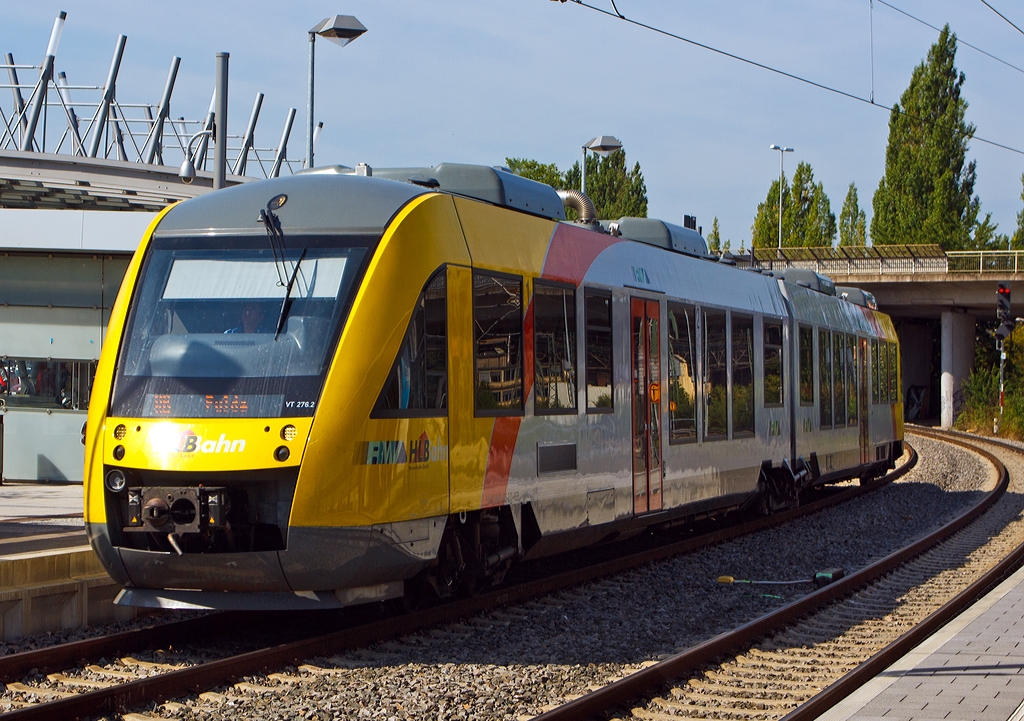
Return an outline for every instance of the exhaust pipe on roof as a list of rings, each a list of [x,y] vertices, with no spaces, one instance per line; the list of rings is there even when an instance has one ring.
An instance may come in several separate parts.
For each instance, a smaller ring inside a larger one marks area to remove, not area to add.
[[[558,195],[565,207],[575,209],[579,216],[578,222],[585,224],[593,224],[597,222],[596,215],[596,209],[593,203],[586,194],[578,190],[556,190]]]

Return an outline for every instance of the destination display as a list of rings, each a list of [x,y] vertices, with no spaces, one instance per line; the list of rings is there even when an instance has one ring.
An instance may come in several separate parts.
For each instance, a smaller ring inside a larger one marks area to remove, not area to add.
[[[153,418],[182,418],[265,417],[281,415],[284,404],[284,395],[195,394],[145,394],[142,416]]]

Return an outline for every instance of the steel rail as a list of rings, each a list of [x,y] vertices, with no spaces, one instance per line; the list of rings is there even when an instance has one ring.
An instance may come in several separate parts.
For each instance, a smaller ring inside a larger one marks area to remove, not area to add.
[[[908,445],[909,457],[904,464],[882,477],[801,507],[656,548],[538,579],[416,612],[233,656],[69,697],[19,708],[0,715],[2,719],[17,720],[62,718],[69,719],[107,714],[227,684],[240,677],[300,662],[309,657],[331,655],[349,649],[396,638],[432,626],[457,621],[481,612],[530,599],[775,526],[866,494],[902,476],[917,463],[917,452]],[[82,658],[64,655],[65,668],[68,658]]]
[[[908,546],[846,577],[731,631],[720,634],[685,651],[537,716],[538,721],[576,721],[597,716],[636,698],[655,692],[671,681],[692,673],[722,658],[739,652],[762,638],[831,603],[847,596],[917,556],[971,523],[1002,497],[1008,485],[1009,477],[1005,467],[994,456],[974,447],[969,447],[993,463],[999,475],[999,483],[979,503],[949,523]],[[826,701],[818,701],[816,714],[819,714],[854,690],[852,686],[841,696],[837,696],[825,707]],[[786,720],[814,718],[810,713],[805,717],[786,716]],[[990,581],[978,587],[991,588],[998,581]],[[945,439],[957,445],[968,447],[966,443]],[[996,575],[1001,577],[1007,573],[1003,570]],[[813,698],[826,694],[827,690]]]
[[[913,628],[784,717],[781,721],[811,721],[830,709],[908,653],[994,588],[1019,567],[1024,557],[1024,542],[1016,547],[997,564]],[[949,437],[950,433],[940,433],[921,427],[915,427],[913,433],[969,448],[999,467],[1003,465],[993,454],[968,442]],[[994,442],[993,444],[1023,455],[1024,450],[1004,442]],[[1009,477],[1003,466],[1003,475]]]
[[[0,657],[0,683],[13,680],[35,669],[42,673],[66,669],[70,665],[84,659],[92,661],[105,656],[128,653],[144,648],[163,645],[170,642],[178,643],[201,634],[215,631],[221,633],[226,626],[237,627],[238,623],[231,620],[227,613],[216,613],[196,618],[162,623],[157,625],[35,649]]]

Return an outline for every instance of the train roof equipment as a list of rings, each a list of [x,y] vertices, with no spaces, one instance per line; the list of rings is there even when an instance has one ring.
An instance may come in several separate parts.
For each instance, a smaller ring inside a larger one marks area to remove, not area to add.
[[[565,214],[562,200],[551,186],[516,175],[505,169],[479,165],[444,162],[432,167],[371,168],[365,165],[355,169],[344,166],[329,166],[301,172],[296,175],[318,174],[356,175],[360,171],[375,178],[401,182],[472,198],[554,220],[565,220]]]
[[[835,285],[831,279],[810,269],[804,268],[789,268],[782,271],[774,271],[776,277],[788,282],[820,292],[827,295],[836,296],[837,294]]]
[[[653,218],[623,217],[613,221],[601,221],[601,224],[610,234],[685,254],[701,257],[707,256],[708,250],[705,240],[697,231]]]
[[[877,301],[872,293],[855,287],[836,286],[835,289],[837,296],[854,304],[874,310],[878,309]]]
[[[170,211],[158,230],[161,235],[168,232],[226,230],[246,232],[252,230],[255,216],[249,218],[244,207],[263,208],[267,199],[279,193],[289,194],[293,203],[301,204],[304,229],[342,229],[380,232],[399,208],[414,197],[425,192],[438,191],[464,196],[553,220],[566,221],[565,206],[581,211],[581,223],[596,231],[695,257],[718,260],[717,256],[709,256],[706,241],[696,230],[653,218],[623,217],[616,220],[595,221],[590,216],[594,209],[588,198],[578,191],[557,191],[549,185],[518,176],[503,168],[457,163],[441,163],[432,167],[372,168],[362,163],[356,168],[341,165],[327,166],[299,172],[289,179],[274,179],[228,189],[223,193],[197,198]],[[252,196],[251,204],[241,197]],[[819,291],[820,282],[810,286]],[[308,189],[308,193],[296,191],[300,188]]]

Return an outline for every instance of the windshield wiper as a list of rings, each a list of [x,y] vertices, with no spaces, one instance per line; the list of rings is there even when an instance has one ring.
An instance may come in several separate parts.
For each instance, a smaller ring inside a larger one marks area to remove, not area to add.
[[[259,212],[258,221],[264,225],[274,258],[275,265],[279,278],[278,285],[283,286],[287,285],[285,279],[288,274],[285,256],[284,238],[279,217],[273,212],[272,205],[276,203],[278,208],[284,203],[279,199],[287,196],[277,196],[267,203],[267,207]]]
[[[306,253],[307,249],[303,248],[301,253],[291,273],[286,286],[286,292],[280,311],[275,332],[274,340],[277,340],[291,304],[291,293],[302,261]]]

